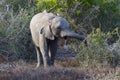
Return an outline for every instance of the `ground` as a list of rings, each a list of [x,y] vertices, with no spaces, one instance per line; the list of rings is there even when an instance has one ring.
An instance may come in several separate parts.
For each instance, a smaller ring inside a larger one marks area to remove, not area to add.
[[[70,50],[60,49],[59,49],[56,57],[55,66],[50,67],[46,68],[41,67],[37,69],[35,69],[35,62],[26,62],[22,60],[9,62],[9,61],[4,62],[0,64],[0,80],[120,80],[120,75],[119,77],[120,72],[120,68],[111,68],[107,66],[102,68],[94,67],[93,66],[89,67],[80,67],[80,63],[76,58],[76,53]]]

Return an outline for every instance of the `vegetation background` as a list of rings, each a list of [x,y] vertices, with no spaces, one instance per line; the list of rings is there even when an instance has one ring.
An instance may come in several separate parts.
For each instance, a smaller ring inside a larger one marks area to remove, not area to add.
[[[32,42],[31,36],[29,28],[29,24],[31,19],[35,14],[43,11],[46,10],[55,14],[59,13],[62,16],[67,19],[71,26],[71,29],[80,34],[87,36],[88,43],[88,47],[83,46],[85,45],[81,45],[82,43],[77,41],[73,39],[68,40],[69,45],[69,49],[75,52],[76,54],[76,58],[75,62],[65,65],[67,64],[61,64],[65,67],[76,67],[88,69],[92,67],[96,68],[97,67],[104,68],[106,65],[115,69],[120,67],[120,0],[0,0],[0,52],[1,54],[6,56],[10,59],[17,60],[21,59],[25,61],[34,61],[36,57],[34,46]],[[120,74],[120,71],[111,75],[118,76],[118,72]],[[120,80],[120,75],[119,77]]]

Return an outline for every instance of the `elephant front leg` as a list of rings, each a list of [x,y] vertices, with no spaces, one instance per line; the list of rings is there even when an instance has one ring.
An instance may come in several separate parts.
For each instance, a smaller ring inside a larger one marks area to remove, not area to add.
[[[58,45],[57,44],[58,40],[57,39],[55,40],[51,40],[49,44],[50,45],[49,48],[49,54],[51,58],[50,57],[51,61],[51,63],[50,61],[51,65],[54,65],[55,56],[57,52]]]
[[[37,55],[37,64],[36,68],[37,68],[41,65],[43,64],[43,60],[42,55],[40,52],[40,51],[39,47],[35,46],[36,51]]]
[[[38,36],[40,37],[39,40],[39,45],[40,49],[43,59],[44,67],[50,66],[50,58],[48,52],[48,47],[46,39],[43,35]]]

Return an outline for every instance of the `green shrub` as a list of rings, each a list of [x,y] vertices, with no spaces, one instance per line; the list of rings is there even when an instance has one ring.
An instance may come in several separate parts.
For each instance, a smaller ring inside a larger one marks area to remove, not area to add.
[[[11,7],[12,7],[12,8],[14,12],[18,12],[19,10],[19,9],[23,8],[24,9],[29,9],[35,6],[36,2],[36,0],[4,0],[6,3],[7,4]]]
[[[4,2],[5,3],[0,6],[3,6],[4,8],[2,9],[0,13],[3,16],[0,16],[0,36],[1,34],[0,39],[0,53],[4,54],[9,57],[12,56],[17,57],[15,58],[27,59],[25,60],[32,58],[34,58],[34,50],[33,50],[34,48],[32,42],[30,33],[29,29],[29,25],[31,17],[34,15],[34,11],[31,7],[29,10],[21,8],[20,7],[17,13],[15,13],[13,8],[10,8],[9,11],[6,11],[6,9],[3,9],[6,8],[4,4],[7,4]]]
[[[107,43],[107,39],[113,35],[114,34],[116,33],[112,33],[116,31],[116,29],[111,32],[105,33],[100,30],[100,28],[96,28],[98,29],[93,29],[92,33],[91,33],[87,36],[88,46],[86,47],[85,45],[79,44],[79,43],[78,41],[76,45],[76,42],[73,43],[75,43],[74,47],[72,42],[71,44],[71,48],[72,46],[77,53],[78,53],[77,56],[77,57],[79,61],[84,63],[84,62],[86,63],[87,61],[87,65],[91,65],[94,64],[96,65],[98,63],[102,63],[106,65],[110,65],[109,64],[112,66],[115,64],[114,68],[115,67],[120,64],[119,63],[120,56],[116,56],[116,54],[119,55],[119,53],[115,53],[109,49],[109,45]],[[117,64],[116,62],[117,60]]]
[[[39,12],[40,11],[48,10],[54,7],[55,6],[57,6],[58,2],[57,0],[37,0],[37,5],[36,3],[38,10],[39,8]]]

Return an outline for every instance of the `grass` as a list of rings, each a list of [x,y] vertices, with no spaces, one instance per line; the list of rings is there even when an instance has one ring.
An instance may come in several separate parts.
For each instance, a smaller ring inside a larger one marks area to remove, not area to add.
[[[33,65],[28,64],[24,62],[23,62],[19,64],[17,62],[16,65],[13,69],[9,70],[11,71],[4,72],[0,72],[0,74],[3,74],[1,75],[0,76],[0,80],[90,80],[90,76],[89,76],[82,70],[74,68],[66,68],[58,66],[54,67],[45,68],[41,67],[35,70],[33,67]]]
[[[6,71],[4,70],[5,71],[0,71],[0,80],[120,80],[120,67],[113,68],[108,65],[102,65],[96,62],[96,61],[91,64],[88,64],[88,62],[81,62],[76,59],[77,58],[65,57],[67,58],[63,58],[59,59],[61,58],[56,59],[56,62],[54,67],[43,68],[42,66],[39,68],[35,70],[34,68],[35,66],[35,62],[29,63],[24,61],[20,61],[12,62],[9,64],[11,65],[9,69],[8,67]]]
[[[112,67],[105,62],[104,63],[100,63],[96,61],[89,63],[89,61],[85,61],[83,62],[76,59],[65,59],[67,60],[63,59],[61,60],[63,61],[58,61],[59,65],[61,65],[66,68],[68,67],[71,68],[71,67],[77,69],[77,68],[82,70],[88,74],[92,79],[93,80],[110,80],[108,79],[113,80],[120,80],[120,67],[119,66],[115,68]]]

